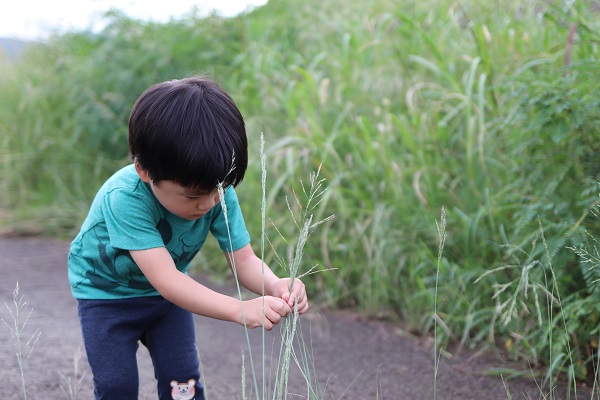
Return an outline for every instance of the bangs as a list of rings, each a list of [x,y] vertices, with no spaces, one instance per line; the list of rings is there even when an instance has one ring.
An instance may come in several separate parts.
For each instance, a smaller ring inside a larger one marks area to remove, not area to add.
[[[243,177],[238,175],[235,154],[233,151],[228,157],[225,153],[217,152],[202,152],[201,150],[195,151],[191,148],[189,156],[179,158],[180,162],[175,164],[170,170],[165,170],[163,179],[172,180],[180,185],[200,194],[212,192],[220,183],[225,187],[233,185],[235,187],[242,181]]]

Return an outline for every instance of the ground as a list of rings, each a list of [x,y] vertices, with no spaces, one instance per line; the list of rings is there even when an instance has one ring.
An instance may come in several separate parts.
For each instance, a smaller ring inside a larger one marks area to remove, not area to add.
[[[328,312],[320,310],[318,304],[312,304],[311,310],[301,318],[302,333],[311,350],[314,363],[313,379],[317,377],[323,399],[379,399],[400,400],[407,399],[472,400],[538,399],[547,398],[547,389],[540,389],[533,379],[517,378],[506,381],[510,397],[501,378],[488,373],[491,368],[502,366],[502,360],[486,354],[462,352],[441,356],[435,387],[434,382],[434,357],[430,342],[407,335],[396,324],[368,319],[347,311]],[[26,308],[32,310],[22,335],[27,340],[37,328],[42,332],[31,354],[25,373],[28,400],[93,399],[92,379],[82,346],[75,300],[71,296],[66,274],[66,258],[69,244],[63,241],[41,238],[0,238],[0,318],[10,325],[12,320],[4,302],[11,307],[13,293],[18,281],[19,293],[28,303]],[[208,399],[242,399],[242,353],[245,357],[247,399],[257,399],[252,390],[248,350],[244,329],[238,325],[196,316],[198,343]],[[0,323],[0,395],[3,400],[23,399],[20,376],[9,328]],[[140,346],[137,357],[140,368],[140,399],[156,399],[151,361],[144,347]],[[262,337],[260,329],[250,332],[251,349],[260,387],[262,367]],[[290,370],[290,399],[306,399],[306,387],[298,370]],[[276,360],[279,349],[279,329],[266,334],[266,360]],[[197,276],[206,285],[229,294],[236,293],[233,286],[219,285]],[[579,385],[577,395],[572,394],[570,399],[592,399],[589,388]],[[557,387],[553,399],[567,399],[564,389]],[[75,397],[66,395],[80,381]],[[267,377],[274,376],[267,361],[265,369]]]

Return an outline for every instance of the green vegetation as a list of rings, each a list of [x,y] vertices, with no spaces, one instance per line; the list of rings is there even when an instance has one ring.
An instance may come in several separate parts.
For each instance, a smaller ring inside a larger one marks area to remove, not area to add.
[[[472,347],[498,344],[515,358],[552,377],[563,373],[575,387],[575,378],[594,382],[600,332],[600,273],[596,239],[600,237],[600,219],[593,216],[600,190],[600,83],[598,10],[595,2],[583,0],[543,1],[408,0],[320,1],[271,0],[267,6],[233,19],[188,17],[165,24],[142,23],[114,12],[106,16],[110,23],[101,34],[77,33],[53,37],[48,43],[31,48],[18,63],[0,62],[0,191],[0,215],[9,229],[70,237],[77,230],[99,185],[127,161],[126,125],[130,107],[143,89],[156,82],[205,72],[228,89],[247,119],[252,164],[239,193],[252,236],[259,241],[261,229],[261,169],[258,150],[260,134],[264,132],[268,156],[267,235],[280,255],[289,252],[283,237],[293,236],[294,225],[286,224],[288,199],[301,192],[300,180],[319,167],[330,188],[314,211],[315,221],[336,213],[303,248],[305,264],[338,270],[310,277],[311,297],[322,304],[357,307],[402,320],[414,333],[433,334],[435,320],[440,324],[439,343]],[[446,212],[446,239],[443,256],[438,264],[436,222],[442,206]],[[208,250],[203,252],[199,265],[218,265]],[[268,264],[276,264],[274,252],[266,252]]]

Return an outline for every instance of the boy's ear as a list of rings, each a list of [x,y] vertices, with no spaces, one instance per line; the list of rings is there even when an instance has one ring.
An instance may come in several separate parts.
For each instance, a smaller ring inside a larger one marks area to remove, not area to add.
[[[148,170],[143,169],[137,160],[135,160],[134,163],[135,168],[142,181],[146,183],[150,183],[151,181],[150,177],[147,171]]]

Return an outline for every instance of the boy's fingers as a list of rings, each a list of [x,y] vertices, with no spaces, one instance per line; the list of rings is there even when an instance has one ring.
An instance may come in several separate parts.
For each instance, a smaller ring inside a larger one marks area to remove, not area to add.
[[[273,298],[273,301],[271,305],[271,309],[272,309],[281,317],[283,317],[287,315],[290,311],[290,307],[288,306],[287,302],[281,299]]]
[[[302,314],[306,312],[309,308],[308,302],[306,300],[302,306],[302,307],[299,306],[298,310],[299,314]]]
[[[274,325],[268,318],[266,318],[263,324],[264,329],[268,331],[272,330],[272,329]]]
[[[269,331],[277,324],[288,314],[290,310],[287,304],[279,299],[274,298],[273,301],[269,302],[269,307],[265,309],[265,319],[263,323],[264,328]]]
[[[297,298],[299,304],[305,301],[306,297],[304,289],[304,285],[294,285],[292,292],[288,297],[287,301],[290,306],[293,307],[296,300]]]
[[[293,292],[298,290],[303,286],[302,282],[298,279],[297,278],[294,282],[292,287],[290,287],[291,291]]]
[[[308,306],[308,301],[306,297],[307,296],[302,296],[298,298],[297,303],[297,310],[299,314],[301,314],[305,312],[307,310]],[[294,305],[292,305],[292,310],[294,307]]]

